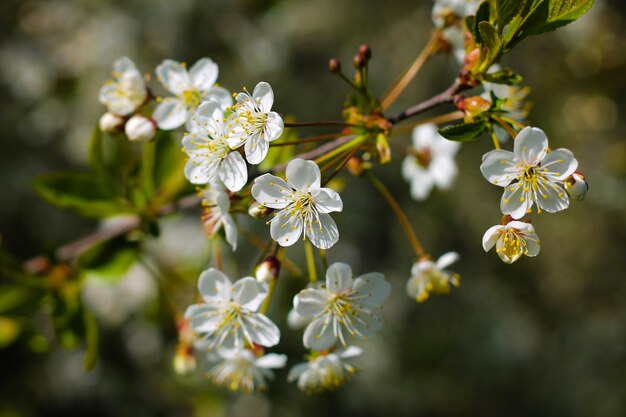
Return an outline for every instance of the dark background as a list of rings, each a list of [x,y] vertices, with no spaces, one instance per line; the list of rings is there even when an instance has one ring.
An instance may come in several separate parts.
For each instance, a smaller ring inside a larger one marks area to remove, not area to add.
[[[461,286],[448,297],[434,297],[419,306],[403,292],[413,260],[410,247],[391,211],[367,183],[347,177],[343,213],[335,216],[343,238],[329,253],[331,261],[348,261],[358,275],[373,270],[384,272],[394,288],[385,309],[385,327],[377,337],[361,344],[367,354],[357,361],[361,372],[345,387],[334,393],[308,398],[285,380],[287,371],[279,371],[268,395],[238,396],[219,391],[200,378],[175,376],[170,365],[177,336],[170,322],[159,317],[153,278],[143,271],[143,279],[116,290],[95,285],[85,299],[108,299],[98,315],[103,325],[101,363],[88,375],[81,370],[82,352],[55,348],[37,355],[22,342],[0,351],[0,416],[271,416],[387,416],[543,416],[618,417],[626,415],[626,276],[624,268],[626,205],[626,155],[624,105],[626,57],[625,4],[617,0],[598,1],[590,13],[568,28],[525,41],[503,60],[520,73],[532,90],[531,124],[547,131],[551,146],[571,148],[591,186],[587,199],[558,214],[533,216],[542,243],[540,256],[505,266],[493,252],[485,255],[480,243],[485,230],[499,221],[500,189],[489,185],[479,172],[480,156],[492,147],[488,138],[462,146],[458,159],[460,174],[451,192],[435,191],[426,203],[412,202],[399,172],[402,154],[394,154],[394,162],[377,170],[404,206],[424,245],[435,256],[454,249],[462,259],[451,268],[461,273]],[[69,169],[86,170],[88,138],[103,109],[97,100],[98,89],[108,76],[113,59],[126,54],[148,73],[165,57],[191,63],[206,55],[220,64],[220,84],[233,91],[265,79],[273,85],[277,110],[302,120],[337,119],[347,88],[326,70],[328,57],[339,57],[347,68],[359,44],[370,43],[374,55],[369,72],[373,90],[382,93],[423,47],[432,29],[431,1],[226,1],[95,1],[5,1],[0,12],[0,143],[0,231],[5,247],[23,260],[87,233],[97,224],[46,204],[33,193],[29,184],[38,174]],[[189,294],[181,303],[190,303],[197,271],[207,265],[205,242],[194,216],[177,216],[164,222],[162,239],[152,244],[151,259],[167,274],[173,270],[189,279]],[[452,81],[456,69],[452,58],[439,56],[431,60],[392,109],[391,114],[441,91]],[[285,329],[284,317],[292,296],[306,281],[286,277],[270,314],[284,330],[282,343],[274,351],[290,353],[290,365],[299,362],[301,333]],[[300,245],[288,251],[295,260],[302,259]],[[248,264],[229,265],[229,269],[247,270]],[[409,135],[392,140],[409,144]]]

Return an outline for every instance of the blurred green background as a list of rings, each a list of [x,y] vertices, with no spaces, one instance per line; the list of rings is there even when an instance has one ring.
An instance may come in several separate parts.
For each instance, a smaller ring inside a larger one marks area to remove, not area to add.
[[[626,415],[626,152],[624,111],[626,86],[626,3],[618,0],[600,0],[584,18],[563,30],[523,41],[503,62],[518,71],[532,89],[531,124],[546,130],[552,146],[572,149],[591,186],[587,199],[556,215],[534,216],[534,224],[543,242],[540,256],[505,266],[493,252],[485,255],[480,242],[485,229],[498,222],[500,189],[487,183],[479,172],[481,155],[492,147],[488,138],[462,146],[458,159],[460,174],[451,192],[435,191],[426,203],[412,202],[398,169],[403,155],[395,153],[393,163],[376,169],[402,203],[425,246],[435,257],[454,249],[462,258],[452,269],[461,273],[461,286],[446,297],[433,297],[421,306],[406,296],[404,287],[413,261],[410,246],[389,208],[368,183],[350,177],[343,195],[345,210],[335,217],[343,238],[329,253],[330,260],[349,262],[357,274],[375,270],[385,273],[394,288],[385,308],[385,327],[377,337],[360,344],[367,353],[356,362],[361,371],[347,386],[331,394],[307,397],[285,381],[287,370],[280,370],[267,395],[231,395],[216,389],[200,377],[178,377],[170,368],[177,337],[173,323],[162,311],[155,277],[139,266],[116,286],[94,284],[82,291],[102,325],[100,363],[90,374],[82,371],[82,350],[66,350],[53,345],[44,353],[32,353],[25,339],[0,350],[0,416],[346,416],[543,416],[618,417]],[[374,51],[369,74],[373,90],[382,93],[423,47],[432,29],[430,0],[261,1],[243,0],[112,1],[6,0],[0,12],[0,125],[2,148],[0,155],[0,231],[4,247],[24,260],[90,232],[97,224],[46,204],[35,195],[29,184],[37,174],[71,169],[86,170],[89,135],[103,110],[96,97],[114,59],[126,54],[146,73],[166,57],[191,63],[206,55],[220,64],[219,83],[234,92],[263,80],[273,84],[276,110],[302,120],[338,119],[347,87],[326,70],[329,57],[339,57],[347,68],[360,43],[369,43]],[[151,260],[161,281],[177,275],[189,283],[178,297],[181,307],[192,302],[197,272],[209,265],[206,244],[195,212],[163,220],[163,237],[150,243]],[[453,57],[438,56],[429,62],[389,114],[431,96],[449,85],[456,72]],[[281,344],[272,351],[289,353],[289,366],[301,361],[301,332],[286,329],[284,318],[293,294],[306,283],[285,273],[270,315],[284,330]],[[243,262],[226,265],[231,274],[248,271],[256,255],[243,243]],[[302,260],[301,244],[287,251],[294,260]],[[408,145],[410,135],[392,140]],[[240,217],[240,224],[250,226],[253,220]],[[258,233],[265,237],[268,231],[257,223]]]

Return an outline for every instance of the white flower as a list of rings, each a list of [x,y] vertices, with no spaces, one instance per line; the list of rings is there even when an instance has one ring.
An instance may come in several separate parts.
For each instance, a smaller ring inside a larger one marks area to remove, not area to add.
[[[522,218],[536,202],[539,213],[543,210],[552,213],[566,209],[569,205],[569,200],[564,188],[563,181],[575,171],[578,164],[571,151],[561,148],[550,152],[548,146],[548,140],[544,132],[538,128],[526,127],[520,131],[514,142],[514,152],[502,150],[493,150],[484,155],[480,169],[486,179],[494,184],[505,188],[500,205],[503,214],[512,216],[515,220]]]
[[[182,145],[189,158],[185,167],[185,175],[192,184],[206,184],[218,177],[229,190],[234,192],[238,191],[246,184],[248,177],[247,166],[242,156],[228,145],[225,136],[225,129],[224,114],[220,104],[213,100],[202,103],[193,119],[191,132],[184,135]]]
[[[225,274],[215,269],[211,268],[200,275],[198,286],[203,299],[204,303],[189,306],[185,313],[185,318],[191,319],[191,327],[208,341],[208,348],[221,347],[228,349],[245,347],[255,343],[262,346],[269,347],[276,345],[280,337],[280,332],[277,326],[263,314],[256,312],[267,296],[268,288],[266,284],[262,284],[252,277],[245,277],[232,284]]]
[[[382,328],[381,305],[390,292],[390,286],[385,280],[384,276],[379,273],[369,273],[357,278],[353,279],[350,266],[343,263],[333,263],[326,272],[326,287],[319,289],[310,288],[303,290],[294,297],[294,310],[303,317],[312,319],[306,329],[303,338],[304,347],[319,351],[331,348],[339,341],[342,345],[346,346],[344,331],[353,336],[363,339],[373,335]]]
[[[428,299],[431,294],[446,294],[450,292],[450,285],[459,286],[459,274],[444,269],[459,259],[459,255],[454,252],[448,252],[439,257],[436,263],[428,259],[422,259],[415,263],[411,270],[411,276],[407,283],[406,289],[408,296],[415,299],[420,303]]]
[[[512,221],[505,225],[497,225],[493,226],[487,230],[483,237],[483,247],[485,251],[489,251],[495,244],[496,252],[505,263],[513,263],[523,255],[534,257],[539,253],[540,247],[540,241],[532,225],[528,223],[519,221]]]
[[[416,200],[421,201],[426,199],[435,185],[442,189],[448,189],[452,184],[457,174],[457,167],[453,158],[460,147],[460,143],[448,140],[439,135],[435,124],[424,124],[415,128],[412,135],[413,147],[403,162],[402,169],[403,178],[411,183],[411,195]]]
[[[134,112],[146,101],[147,95],[147,90],[144,79],[142,75],[131,60],[127,57],[123,57],[114,61],[113,70],[113,79],[106,82],[100,90],[99,97],[99,101],[106,106],[109,112],[122,116],[126,116]]]
[[[154,121],[151,119],[142,115],[133,115],[126,123],[124,129],[126,135],[130,141],[137,142],[148,142],[154,139],[157,129]]]
[[[321,249],[328,249],[338,241],[339,233],[335,223],[328,213],[342,211],[343,204],[339,194],[329,188],[321,188],[321,174],[318,166],[313,162],[300,159],[293,159],[286,168],[286,181],[270,174],[264,174],[256,179],[252,188],[252,195],[260,203],[267,207],[274,209],[281,209],[269,223],[271,223],[270,232],[272,239],[276,240],[281,246],[292,246],[302,234],[304,239],[308,238],[313,245]]]
[[[470,15],[474,15],[483,0],[436,0],[432,10],[432,17],[433,21],[437,27],[444,27],[449,21],[448,16],[452,15],[458,19],[462,19]]]
[[[234,251],[237,247],[237,227],[232,216],[229,214],[230,206],[230,196],[224,189],[222,184],[218,180],[213,182],[201,193],[202,203],[205,210],[202,217],[205,230],[210,238],[223,226],[226,240],[231,246]]]
[[[568,194],[571,199],[579,200],[583,200],[588,192],[589,186],[583,174],[579,172],[575,172],[563,182],[566,190]]]
[[[275,96],[269,83],[261,82],[256,85],[252,95],[245,91],[236,95],[235,112],[230,116],[228,124],[229,128],[228,135],[229,144],[233,147],[238,147],[245,144],[245,152],[246,158],[250,164],[258,164],[264,160],[268,152],[270,142],[279,138],[283,132],[284,124],[282,119],[278,113],[271,111]]]
[[[344,360],[357,357],[363,354],[362,348],[353,346],[330,353],[326,353],[314,354],[309,357],[307,362],[296,365],[290,370],[287,380],[291,382],[297,379],[297,384],[298,388],[308,394],[319,393],[324,391],[337,389],[345,382],[349,380],[355,372],[355,367]]]
[[[272,379],[274,375],[271,369],[284,368],[287,358],[285,355],[272,353],[257,357],[252,349],[247,349],[227,350],[219,349],[215,351],[217,354],[213,359],[215,362],[206,373],[213,383],[231,391],[239,391],[247,393],[258,391],[263,391],[267,389],[266,379]]]
[[[168,130],[174,129],[189,121],[199,105],[203,102],[214,99],[224,111],[233,103],[230,93],[225,89],[216,85],[219,70],[217,64],[208,58],[201,58],[188,71],[183,63],[171,60],[164,60],[156,69],[156,73],[159,80],[168,91],[176,97],[168,97],[163,99],[153,113],[153,117],[161,129]]]

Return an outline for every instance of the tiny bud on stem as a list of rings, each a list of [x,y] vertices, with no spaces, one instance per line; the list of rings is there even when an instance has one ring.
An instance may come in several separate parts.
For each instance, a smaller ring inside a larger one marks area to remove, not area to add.
[[[341,72],[341,62],[336,58],[331,58],[329,61],[329,69],[331,73],[337,74]]]

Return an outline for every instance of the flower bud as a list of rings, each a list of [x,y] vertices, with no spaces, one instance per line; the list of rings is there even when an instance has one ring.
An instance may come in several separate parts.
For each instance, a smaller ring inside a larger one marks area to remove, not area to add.
[[[259,264],[255,270],[255,275],[256,279],[260,282],[269,282],[277,279],[279,275],[280,269],[280,263],[276,257],[270,256],[264,260],[261,264]]]
[[[364,67],[365,65],[366,60],[359,54],[358,54],[353,57],[353,64],[355,68],[360,69]]]
[[[366,44],[361,44],[363,45],[360,45],[358,54],[364,61],[368,61],[370,60],[372,56],[372,52],[370,47]]]
[[[126,120],[122,117],[110,112],[105,112],[101,117],[99,121],[99,126],[100,130],[109,133],[114,133],[121,132],[123,128]]]
[[[333,73],[337,74],[341,72],[341,63],[337,58],[333,58],[329,60],[329,69],[331,73]]]
[[[575,200],[583,200],[588,192],[589,187],[587,183],[583,174],[579,172],[575,172],[564,181],[565,189],[569,196],[571,198]]]
[[[379,163],[384,164],[390,162],[391,158],[391,150],[387,138],[383,133],[379,133],[376,138],[376,148],[378,152],[379,158]]]
[[[155,136],[157,127],[155,122],[150,118],[140,115],[134,115],[126,122],[125,129],[125,133],[130,141],[145,142],[153,140]]]
[[[352,156],[348,161],[346,165],[346,168],[349,173],[354,176],[358,177],[362,175],[364,171],[364,166],[363,162],[361,158],[357,156]]]
[[[462,109],[457,106],[460,110],[465,111],[467,115],[474,117],[489,110],[492,103],[484,98],[480,96],[474,96],[472,97],[466,98],[463,100]]]
[[[273,210],[255,201],[249,206],[248,213],[251,217],[259,219],[265,218],[265,217]]]

